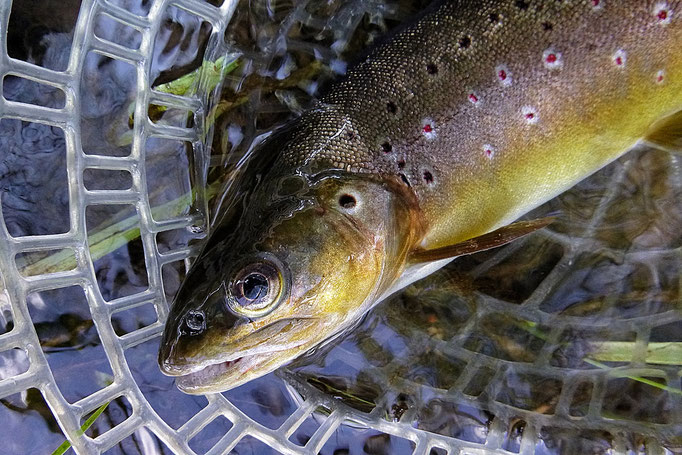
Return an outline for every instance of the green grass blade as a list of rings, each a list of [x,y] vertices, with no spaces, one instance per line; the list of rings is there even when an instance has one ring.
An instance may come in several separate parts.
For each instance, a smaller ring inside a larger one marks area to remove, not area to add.
[[[583,357],[583,361],[598,368],[609,370],[614,374],[675,394],[682,395],[682,389],[671,387],[646,378],[629,374],[624,371],[616,369],[602,363],[602,361],[617,362],[632,362],[635,342],[591,342],[590,345],[593,349],[589,357]],[[647,348],[646,363],[682,366],[682,343],[676,342],[662,342],[658,343],[649,343]],[[531,321],[520,321],[516,325],[537,337],[544,340],[548,340],[548,335],[538,329],[537,324]]]
[[[682,395],[682,390],[668,386],[646,378],[629,374],[624,371],[619,370],[609,367],[609,366],[595,360],[588,358],[582,359],[587,363],[602,369],[609,370],[613,371],[618,377],[622,377],[630,379],[675,394]]]
[[[85,422],[77,433],[78,437],[82,436],[90,427],[95,421],[104,411],[108,406],[111,402],[107,402],[100,406]],[[71,447],[71,443],[66,439],[51,455],[62,455]]]
[[[201,67],[170,82],[153,87],[154,90],[177,95],[184,95],[193,86],[195,82],[200,76],[205,78],[208,82],[208,91],[212,90],[218,85],[225,75],[235,70],[239,63],[238,59],[228,61],[225,57],[220,57],[214,62],[208,61],[204,61]]]
[[[595,360],[605,362],[629,362],[632,360],[635,347],[635,342],[610,341],[610,342],[590,342],[591,349],[590,357]],[[649,342],[647,348],[645,362],[651,364],[671,365],[678,366],[682,365],[682,343],[678,342]]]
[[[240,60],[234,56],[230,56],[230,60],[226,57],[220,57],[215,62],[206,60],[203,61],[201,66],[193,71],[169,82],[151,88],[156,91],[181,96],[185,95],[203,79],[207,80],[207,92],[213,91],[226,75],[234,71],[240,65]],[[129,146],[133,141],[133,132],[132,129],[119,135],[114,142],[119,146]],[[169,108],[161,105],[149,105],[149,114],[153,116],[162,114]],[[131,126],[134,120],[135,101],[128,104],[128,122]],[[209,118],[209,125],[211,124],[212,118]]]
[[[88,243],[90,247],[90,254],[93,261],[99,259],[132,241],[140,237],[139,217],[137,213],[112,225],[107,221],[96,228],[92,235],[88,236]],[[55,253],[28,266],[17,263],[17,266],[22,274],[30,276],[49,273],[64,270],[73,270],[76,266],[76,260],[73,252],[66,250]],[[186,207],[190,206],[194,197],[193,192],[189,192],[174,200],[152,209],[152,217],[156,219],[163,219],[179,215]],[[214,196],[220,188],[220,182],[216,182],[205,189],[208,197]]]

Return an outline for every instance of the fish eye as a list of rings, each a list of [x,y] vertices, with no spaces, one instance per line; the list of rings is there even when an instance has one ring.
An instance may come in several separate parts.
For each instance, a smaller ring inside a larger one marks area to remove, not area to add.
[[[238,315],[249,317],[258,317],[263,316],[274,310],[285,297],[286,285],[281,265],[269,260],[258,260],[244,266],[238,271],[230,284],[227,299],[227,304],[231,311]]]

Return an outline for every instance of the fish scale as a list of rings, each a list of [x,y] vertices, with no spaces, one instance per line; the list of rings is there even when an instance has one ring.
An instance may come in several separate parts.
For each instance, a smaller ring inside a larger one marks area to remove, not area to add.
[[[360,172],[403,174],[416,193],[431,228],[423,247],[436,247],[474,237],[505,224],[561,192],[609,162],[634,145],[655,119],[682,107],[678,95],[682,89],[681,64],[680,2],[650,1],[584,1],[523,2],[509,1],[449,1],[372,53],[324,96],[318,108],[305,114],[300,122],[305,140],[293,142],[281,156],[286,165],[302,166],[306,172],[334,168]],[[526,185],[518,185],[522,174]]]
[[[590,0],[586,1],[462,0],[439,3],[371,52],[309,110],[259,144],[234,174],[209,238],[182,285],[171,308],[158,358],[163,373],[177,377],[178,387],[189,394],[227,390],[268,372],[350,330],[369,309],[396,291],[442,267],[455,257],[499,246],[547,225],[552,219],[511,222],[609,163],[642,140],[664,149],[682,149],[682,10],[680,2]]]

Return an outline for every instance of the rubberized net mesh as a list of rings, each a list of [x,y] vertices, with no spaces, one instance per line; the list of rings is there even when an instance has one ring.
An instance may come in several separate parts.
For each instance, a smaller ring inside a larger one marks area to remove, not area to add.
[[[247,148],[256,134],[294,113],[330,74],[344,71],[344,58],[386,30],[386,21],[402,21],[400,2],[253,2],[185,0],[142,2],[83,0],[71,35],[50,35],[39,65],[0,51],[3,96],[0,100],[3,197],[0,224],[0,311],[0,400],[11,453],[33,453],[42,441],[69,440],[77,453],[434,453],[676,453],[682,450],[682,303],[680,299],[682,165],[678,156],[638,149],[528,216],[559,214],[553,226],[501,249],[465,258],[376,307],[351,334],[283,369],[230,392],[197,397],[182,394],[157,369],[156,354],[169,303],[198,245],[187,242],[206,230],[214,178]],[[163,91],[150,87],[173,80],[202,61],[210,62],[186,88]],[[2,49],[8,49],[6,29],[17,3],[0,2]],[[81,425],[106,402],[108,408],[82,436]],[[206,43],[193,51],[182,43],[196,40]],[[216,73],[226,85],[216,87]]]

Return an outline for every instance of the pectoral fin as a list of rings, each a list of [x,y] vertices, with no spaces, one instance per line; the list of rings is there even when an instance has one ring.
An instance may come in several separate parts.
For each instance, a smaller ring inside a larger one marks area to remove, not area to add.
[[[678,111],[673,114],[666,117],[653,124],[649,131],[643,139],[653,146],[668,151],[678,153],[682,153],[682,111]]]
[[[465,241],[460,243],[439,248],[426,250],[422,249],[413,251],[407,260],[411,263],[415,263],[428,262],[461,256],[498,247],[529,234],[546,226],[555,220],[555,217],[547,217],[534,220],[515,222],[491,232]]]

